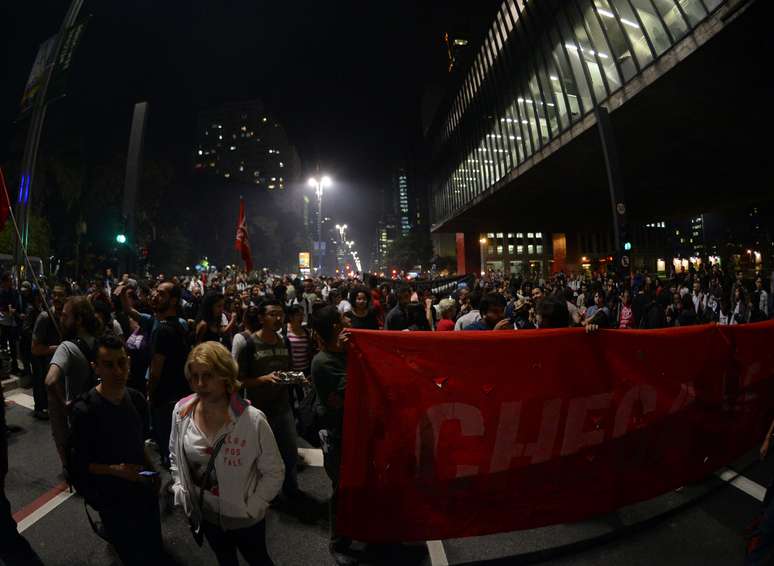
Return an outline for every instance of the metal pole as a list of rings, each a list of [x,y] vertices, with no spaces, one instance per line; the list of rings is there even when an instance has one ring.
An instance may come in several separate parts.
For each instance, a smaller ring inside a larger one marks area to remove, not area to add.
[[[65,31],[75,23],[84,0],[73,0],[70,5],[56,38],[51,63],[46,70],[42,84],[36,95],[33,112],[28,131],[22,163],[19,195],[16,207],[21,239],[16,238],[14,263],[17,267],[21,261],[22,249],[27,247],[29,239],[29,220],[30,208],[29,204],[32,190],[38,148],[45,118],[47,93],[65,37]]]
[[[322,181],[318,179],[317,184],[318,210],[317,226],[318,230],[318,275],[319,277],[322,273],[323,243],[322,242]]]
[[[616,266],[628,273],[631,265],[630,250],[625,250],[622,241],[622,235],[626,234],[627,212],[624,189],[623,178],[621,173],[619,159],[608,109],[599,105],[595,110],[606,169],[613,217],[614,243],[616,251],[616,262],[620,265]]]

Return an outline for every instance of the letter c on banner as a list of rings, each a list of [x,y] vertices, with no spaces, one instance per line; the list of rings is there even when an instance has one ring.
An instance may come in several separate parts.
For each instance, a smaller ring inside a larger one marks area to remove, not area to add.
[[[564,437],[561,453],[564,456],[575,453],[585,446],[595,445],[603,442],[605,433],[604,428],[588,432],[583,431],[588,411],[604,409],[610,407],[612,393],[604,393],[584,397],[572,399],[569,404]]]
[[[613,438],[618,438],[624,435],[628,431],[630,422],[634,409],[635,402],[639,401],[642,407],[641,416],[656,410],[657,393],[654,387],[646,384],[633,386],[623,397],[620,402],[617,410],[613,432]]]
[[[429,408],[419,423],[417,433],[416,454],[419,474],[427,478],[434,476],[440,431],[443,422],[451,420],[459,420],[462,436],[482,436],[484,432],[483,418],[480,410],[474,406],[462,403],[443,403]],[[469,465],[458,465],[456,470],[455,477],[459,478],[478,474],[479,466]]]

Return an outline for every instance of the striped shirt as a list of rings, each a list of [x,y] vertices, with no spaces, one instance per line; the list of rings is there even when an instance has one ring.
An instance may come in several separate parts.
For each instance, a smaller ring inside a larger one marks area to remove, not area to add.
[[[290,343],[291,357],[291,368],[295,371],[303,371],[308,369],[310,362],[309,356],[310,354],[310,340],[308,335],[298,336],[291,332],[288,332],[287,336]]]

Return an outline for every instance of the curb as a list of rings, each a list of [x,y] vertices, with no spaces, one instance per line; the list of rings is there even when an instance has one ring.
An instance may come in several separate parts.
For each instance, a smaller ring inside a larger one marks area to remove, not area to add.
[[[671,517],[699,504],[706,499],[720,490],[729,487],[728,483],[714,476],[710,476],[699,484],[695,484],[693,488],[699,491],[687,500],[665,510],[632,522],[628,524],[622,524],[598,535],[550,547],[531,550],[509,556],[455,563],[454,566],[498,566],[531,565],[566,556],[591,549],[640,532],[655,527]],[[754,461],[740,465],[734,472],[742,474],[753,465]],[[608,519],[616,516],[617,512],[600,516]]]
[[[20,378],[15,376],[10,377],[2,380],[2,391],[7,392],[21,387],[20,384]]]

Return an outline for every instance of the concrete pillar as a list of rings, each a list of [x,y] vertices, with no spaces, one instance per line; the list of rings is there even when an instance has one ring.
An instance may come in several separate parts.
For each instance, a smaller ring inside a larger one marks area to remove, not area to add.
[[[456,242],[457,274],[479,273],[481,269],[481,245],[479,241],[480,235],[477,233],[456,233]]]
[[[551,265],[551,273],[557,273],[566,269],[567,249],[566,237],[564,233],[552,233],[552,250],[553,262]]]

